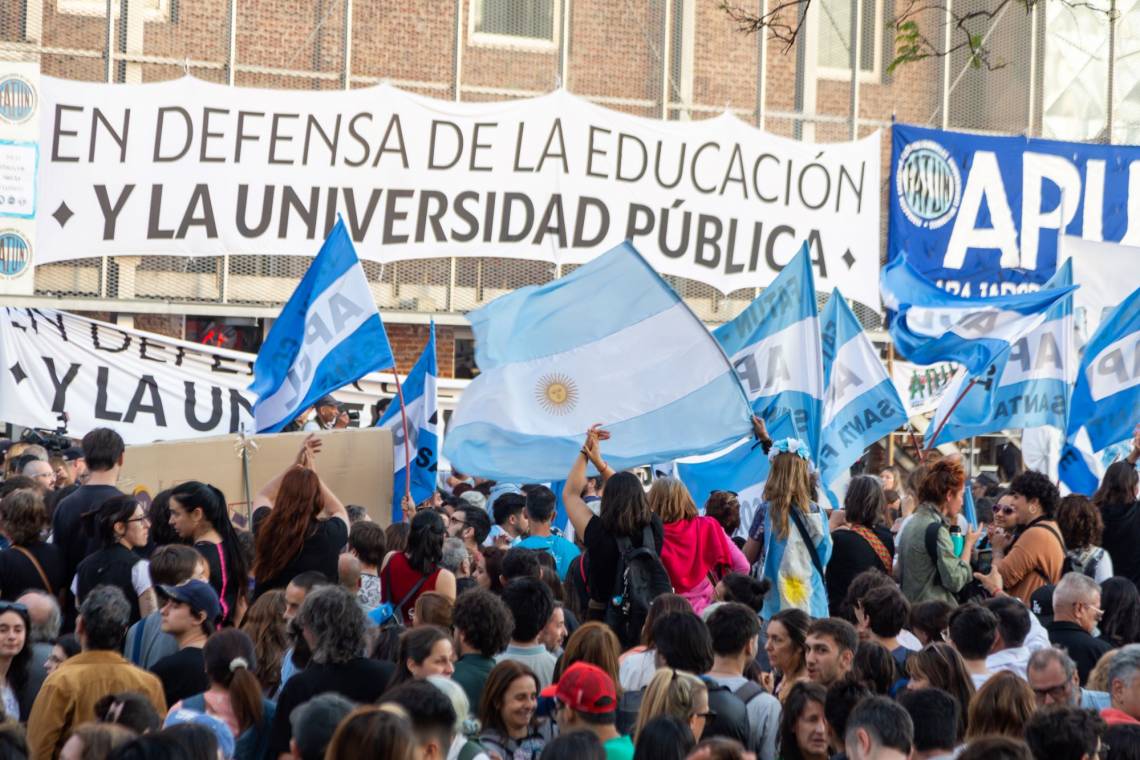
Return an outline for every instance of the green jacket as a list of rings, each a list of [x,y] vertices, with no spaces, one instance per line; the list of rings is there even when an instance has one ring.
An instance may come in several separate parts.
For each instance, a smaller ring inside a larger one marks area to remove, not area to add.
[[[899,537],[899,567],[902,591],[911,604],[932,600],[940,600],[957,607],[956,595],[972,578],[972,571],[969,565],[954,554],[953,545],[946,522],[935,506],[925,503],[918,507]],[[927,527],[934,522],[942,523],[937,535],[937,564],[933,561],[926,548],[925,537]]]

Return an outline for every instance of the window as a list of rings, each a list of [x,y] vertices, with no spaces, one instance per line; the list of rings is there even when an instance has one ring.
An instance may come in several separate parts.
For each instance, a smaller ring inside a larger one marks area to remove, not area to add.
[[[77,15],[106,16],[106,0],[58,0],[58,12]],[[140,3],[144,21],[167,21],[170,17],[170,0],[132,0]],[[113,7],[114,17],[119,19],[121,0],[115,0]]]
[[[557,46],[558,0],[473,0],[470,27],[472,43],[543,49],[553,49]]]
[[[850,41],[852,12],[856,5],[855,0],[819,0],[818,5],[818,22],[816,26],[818,45],[817,61],[819,77],[850,80]],[[880,68],[882,48],[882,21],[881,0],[862,0],[861,42],[860,49],[860,78],[876,79]]]

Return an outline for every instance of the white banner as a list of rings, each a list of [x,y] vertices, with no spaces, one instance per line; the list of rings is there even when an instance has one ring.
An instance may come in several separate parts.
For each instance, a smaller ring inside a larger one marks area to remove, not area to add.
[[[534,99],[487,103],[454,103],[407,93],[386,85],[347,91],[292,91],[234,88],[193,79],[138,85],[106,85],[44,77],[40,187],[40,262],[118,254],[312,254],[342,213],[362,258],[382,262],[424,257],[491,256],[580,264],[629,238],[658,271],[708,283],[723,293],[767,285],[807,239],[821,291],[842,284],[845,295],[877,308],[880,216],[880,134],[849,143],[810,144],[766,134],[727,114],[703,121],[658,121],[608,110],[560,90]]]
[[[1140,285],[1140,276],[1135,275],[1134,262],[1140,260],[1140,247],[1110,242],[1085,240],[1079,237],[1061,236],[1058,260],[1059,267],[1066,259],[1073,258],[1073,283],[1080,286],[1073,294],[1077,323],[1081,329],[1082,344],[1090,339],[1106,314],[1118,305]]]
[[[2,61],[0,65],[0,294],[15,294],[28,295],[34,292],[34,266],[36,254],[36,186],[39,151],[38,145],[41,107],[39,64],[30,62]]]
[[[909,417],[932,412],[938,407],[946,390],[954,378],[958,365],[949,361],[931,365],[917,365],[906,361],[894,360],[892,367],[892,379],[902,400],[909,410]]]
[[[206,346],[121,327],[58,311],[7,307],[0,310],[0,421],[31,427],[55,429],[66,419],[67,434],[76,438],[97,427],[113,427],[130,444],[193,438],[254,430],[251,411],[254,398],[248,391],[255,355]],[[388,395],[381,392],[382,376],[372,375],[334,394],[349,411],[358,411],[360,419],[354,426],[372,424],[371,404]]]

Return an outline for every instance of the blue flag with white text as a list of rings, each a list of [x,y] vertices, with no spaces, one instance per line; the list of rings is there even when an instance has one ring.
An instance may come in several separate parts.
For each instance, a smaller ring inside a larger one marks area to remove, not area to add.
[[[555,481],[564,478],[577,456],[588,427],[601,422],[613,437],[603,445],[603,457],[615,470],[719,450],[751,431],[748,402],[732,365],[702,322],[629,243],[624,243],[553,282],[516,290],[467,315],[473,329],[479,374],[466,389],[450,423],[443,452],[459,471],[507,482]]]
[[[904,424],[907,418],[906,408],[877,351],[839,290],[835,288],[822,314],[821,327],[825,389],[822,420],[821,442],[818,460],[821,484],[828,486],[862,455],[866,448]]]
[[[1018,429],[1051,426],[1065,432],[1067,417],[1067,402],[1076,370],[1076,351],[1073,322],[1073,297],[1071,293],[1062,297],[1050,307],[1042,324],[1016,340],[977,375],[978,380],[966,391],[969,374],[961,372],[946,393],[929,429],[926,445],[931,446],[1006,429]],[[1072,286],[1072,260],[1068,259],[1046,285],[1046,290]],[[941,424],[937,441],[931,438]],[[962,401],[953,406],[960,395]]]
[[[435,490],[439,450],[438,441],[439,419],[437,385],[438,376],[435,325],[433,320],[430,327],[428,340],[421,355],[404,380],[402,390],[405,412],[402,416],[399,397],[393,399],[376,425],[393,431],[394,486],[393,491],[393,520],[398,521],[401,515],[400,506],[410,478],[410,490],[413,501],[418,505],[429,498]],[[404,415],[407,419],[408,447],[404,442]],[[411,462],[407,461],[410,449]]]
[[[259,396],[253,407],[257,432],[277,432],[321,397],[359,379],[370,372],[394,367],[394,357],[366,277],[342,218],[337,223],[273,325],[257,356],[250,390]]]
[[[731,360],[743,384],[754,413],[764,419],[771,429],[787,417],[794,431],[792,435],[806,441],[813,452],[818,452],[824,390],[818,309],[816,304],[814,279],[808,246],[804,244],[799,252],[761,294],[733,320],[717,328],[714,334]]]
[[[964,298],[948,293],[926,279],[911,266],[904,254],[898,254],[881,272],[881,288],[884,304],[892,314],[889,331],[900,356],[918,364],[931,364],[941,361],[955,361],[965,366],[968,372],[979,374],[1015,341],[1043,323],[1050,307],[1073,290],[1072,286],[991,298]]]
[[[1085,348],[1071,398],[1068,426],[1068,438],[1072,439],[1082,427],[1087,431],[1091,451],[1099,451],[1112,444],[1130,438],[1137,421],[1136,411],[1140,406],[1140,289],[1136,289],[1107,316]]]

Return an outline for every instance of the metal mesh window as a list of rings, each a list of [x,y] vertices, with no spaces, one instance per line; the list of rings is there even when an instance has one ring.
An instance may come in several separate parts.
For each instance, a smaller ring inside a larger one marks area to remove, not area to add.
[[[475,28],[478,33],[512,37],[519,37],[540,40],[554,40],[554,0],[475,0]]]

